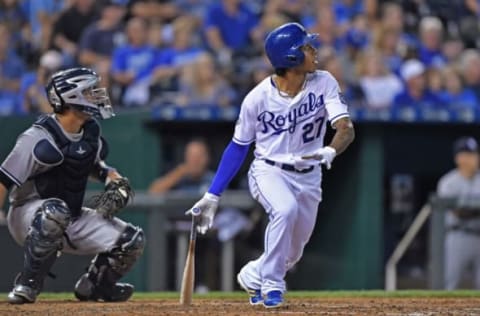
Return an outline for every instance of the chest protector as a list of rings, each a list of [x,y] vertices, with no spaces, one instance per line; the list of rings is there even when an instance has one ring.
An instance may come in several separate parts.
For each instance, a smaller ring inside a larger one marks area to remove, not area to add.
[[[82,206],[88,178],[94,166],[99,146],[100,127],[96,121],[92,119],[86,122],[83,126],[83,136],[79,141],[73,142],[65,136],[59,125],[55,122],[53,117],[47,116],[38,120],[34,125],[44,128],[50,133],[63,156],[63,160],[61,164],[53,167],[46,172],[34,178],[36,189],[42,199],[51,198],[58,198],[64,201],[68,206],[73,217],[79,216]]]

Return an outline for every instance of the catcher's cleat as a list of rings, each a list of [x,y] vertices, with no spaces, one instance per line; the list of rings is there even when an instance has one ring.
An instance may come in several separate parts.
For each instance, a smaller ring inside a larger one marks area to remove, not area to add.
[[[267,293],[263,302],[263,305],[267,308],[276,308],[281,306],[284,302],[282,291],[274,290]]]
[[[34,303],[36,299],[38,293],[35,289],[29,286],[20,284],[16,284],[13,289],[8,295],[8,302],[11,304],[15,304]]]
[[[249,301],[250,305],[259,305],[263,303],[263,296],[262,298],[261,290],[257,289],[251,289],[247,287],[245,283],[242,279],[240,275],[241,274],[237,274],[237,280],[240,286],[246,291],[249,296]]]
[[[95,301],[116,302],[120,302],[127,301],[132,295],[134,290],[134,286],[130,284],[126,283],[117,283],[112,286],[95,286],[92,281],[88,278],[88,274],[85,274],[76,282],[74,294],[81,301]]]

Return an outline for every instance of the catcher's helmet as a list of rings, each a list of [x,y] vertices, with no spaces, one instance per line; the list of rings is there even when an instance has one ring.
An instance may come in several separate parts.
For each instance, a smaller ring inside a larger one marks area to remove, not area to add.
[[[62,113],[65,108],[71,107],[77,110],[93,116],[100,119],[108,119],[114,115],[109,96],[106,88],[97,88],[100,78],[93,70],[86,68],[72,68],[66,70],[60,71],[53,74],[48,83],[46,89],[48,99],[55,113]]]
[[[275,29],[268,34],[265,43],[265,47],[266,53],[272,65],[275,69],[282,68],[291,68],[300,65],[304,60],[305,56],[301,48],[302,46],[313,43],[318,34],[308,34],[303,26],[297,23],[287,23]]]

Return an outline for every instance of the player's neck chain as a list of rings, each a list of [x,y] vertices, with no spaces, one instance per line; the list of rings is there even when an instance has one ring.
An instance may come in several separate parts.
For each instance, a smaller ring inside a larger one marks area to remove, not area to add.
[[[273,79],[274,85],[279,95],[284,98],[293,98],[305,88],[307,80],[305,79],[302,84],[302,86],[297,92],[293,92],[285,91],[280,90],[276,75],[275,77],[274,75],[272,79]]]

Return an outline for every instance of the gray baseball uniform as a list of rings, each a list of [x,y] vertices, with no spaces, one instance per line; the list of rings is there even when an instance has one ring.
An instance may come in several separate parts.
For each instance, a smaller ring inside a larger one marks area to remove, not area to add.
[[[447,232],[445,243],[445,288],[449,290],[456,288],[461,280],[463,272],[472,264],[475,275],[474,282],[476,288],[480,288],[480,212],[476,217],[465,219],[460,218],[451,211],[447,211],[445,220]],[[453,197],[458,198],[462,206],[468,207],[472,198],[480,196],[480,171],[471,180],[464,177],[455,169],[446,174],[439,180],[437,192],[440,197]]]
[[[9,196],[11,206],[8,215],[8,227],[15,240],[21,245],[25,240],[35,214],[45,199],[52,196],[44,196],[48,193],[40,179],[47,178],[50,186],[52,181],[48,177],[49,173],[63,162],[54,159],[48,160],[50,154],[43,153],[45,146],[52,146],[59,152],[61,152],[51,132],[39,124],[35,124],[20,135],[13,150],[5,160],[0,167],[0,172],[14,183]],[[71,203],[69,207],[74,215],[74,220],[67,229],[63,251],[76,254],[95,254],[111,250],[122,232],[124,231],[127,224],[119,219],[107,220],[93,210]],[[58,131],[73,144],[80,144],[74,150],[81,162],[81,155],[88,155],[87,144],[82,143],[83,133],[73,134],[65,132],[54,118],[51,122],[55,122]],[[104,141],[98,140],[99,144],[95,159],[96,163],[101,161],[101,154]],[[83,197],[83,191],[79,196]],[[62,184],[67,186],[72,184]]]

